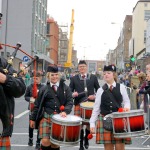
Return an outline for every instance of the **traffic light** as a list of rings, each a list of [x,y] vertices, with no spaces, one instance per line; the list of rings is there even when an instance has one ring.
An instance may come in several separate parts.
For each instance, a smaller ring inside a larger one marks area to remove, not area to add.
[[[135,65],[135,61],[136,59],[132,54],[130,57],[130,66]]]
[[[135,62],[136,58],[132,55],[130,57],[130,61]]]

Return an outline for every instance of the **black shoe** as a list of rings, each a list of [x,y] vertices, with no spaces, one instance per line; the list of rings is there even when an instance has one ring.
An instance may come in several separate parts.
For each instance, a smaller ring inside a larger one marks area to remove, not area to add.
[[[80,146],[79,150],[84,150],[83,144],[84,136],[84,131],[85,130],[81,129],[80,138]]]
[[[89,144],[83,146],[87,149],[88,149],[89,145]]]
[[[28,146],[29,144],[29,146],[33,146],[33,139],[31,138],[29,138]]]
[[[84,147],[80,147],[79,150],[84,150]]]
[[[40,150],[40,143],[36,143],[35,149],[38,150]]]
[[[88,139],[85,138],[85,141],[84,146],[87,150],[89,146],[89,142]]]
[[[89,133],[90,135],[90,131],[86,129],[86,134],[84,138],[84,146],[87,150],[89,146],[89,139],[87,138],[88,136]]]

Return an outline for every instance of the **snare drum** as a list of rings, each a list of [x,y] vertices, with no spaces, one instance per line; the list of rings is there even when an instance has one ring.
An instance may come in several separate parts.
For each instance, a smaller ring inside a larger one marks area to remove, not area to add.
[[[80,104],[81,112],[81,116],[83,120],[83,122],[89,122],[89,120],[91,117],[92,112],[94,104],[94,102],[84,102]]]
[[[114,137],[121,138],[128,137],[141,136],[145,134],[145,128],[144,111],[142,110],[131,110],[128,112],[118,112],[112,113],[112,117],[113,129]]]
[[[50,141],[55,144],[58,145],[66,146],[66,145],[70,146],[71,145],[77,145],[79,143],[80,139],[80,132],[81,128],[82,120],[80,117],[72,115],[66,115],[68,116],[64,118],[59,115],[61,114],[55,114],[54,116],[53,114],[51,121],[52,121],[51,126],[51,132]]]

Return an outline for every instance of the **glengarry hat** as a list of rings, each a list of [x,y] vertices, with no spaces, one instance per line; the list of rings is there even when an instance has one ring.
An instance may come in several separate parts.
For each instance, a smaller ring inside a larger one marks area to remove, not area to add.
[[[78,65],[83,64],[87,65],[85,60],[80,60]]]
[[[58,73],[58,67],[56,66],[48,66],[47,68],[47,72]]]
[[[116,66],[114,65],[110,65],[106,66],[105,64],[103,71],[109,71],[116,72]]]

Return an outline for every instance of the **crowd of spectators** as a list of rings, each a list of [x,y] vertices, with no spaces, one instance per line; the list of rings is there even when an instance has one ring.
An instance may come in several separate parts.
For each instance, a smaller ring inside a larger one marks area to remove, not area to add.
[[[149,100],[150,90],[150,64],[149,64],[147,65],[146,66],[146,70],[147,71],[143,72],[139,70],[131,70],[130,72],[118,73],[118,81],[123,84],[130,88],[130,89],[135,90],[136,96],[135,95],[136,100],[134,99],[136,101],[136,105],[137,109],[143,109],[146,115],[146,122],[148,123],[149,120],[149,126],[150,124],[150,114],[148,114],[148,111],[150,108],[149,102],[150,103],[148,100]],[[131,77],[134,76],[138,79],[138,83],[139,83],[138,85],[132,82],[131,81]]]

